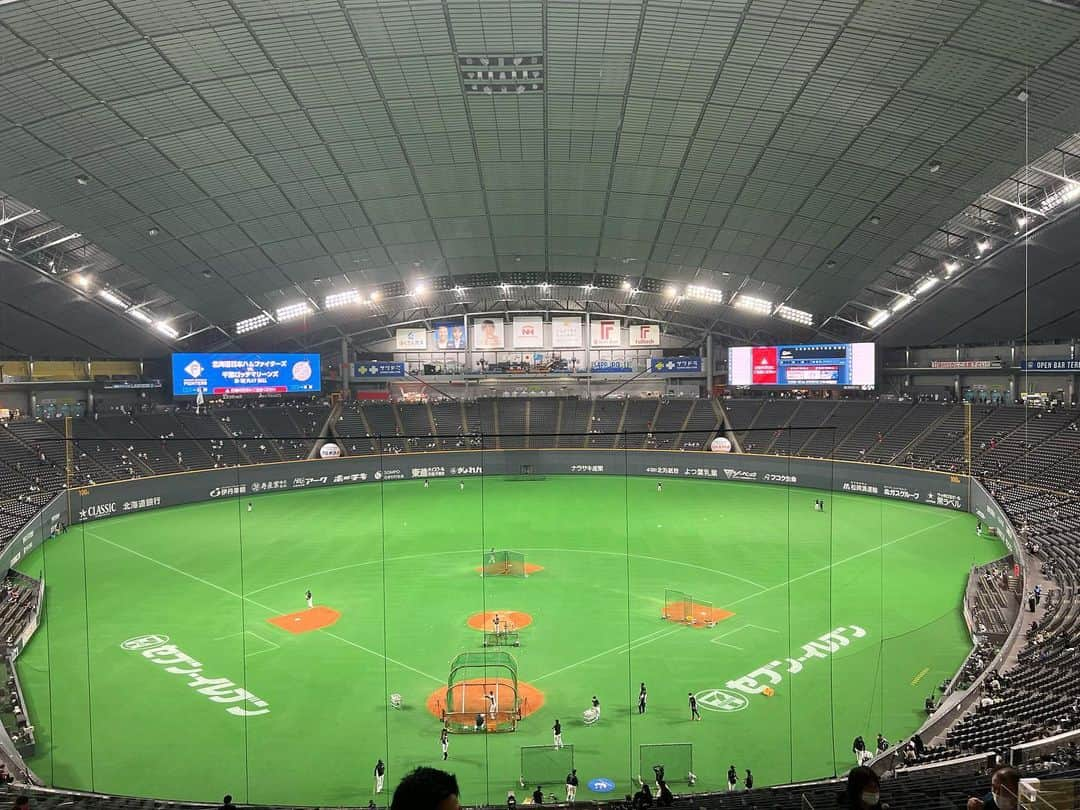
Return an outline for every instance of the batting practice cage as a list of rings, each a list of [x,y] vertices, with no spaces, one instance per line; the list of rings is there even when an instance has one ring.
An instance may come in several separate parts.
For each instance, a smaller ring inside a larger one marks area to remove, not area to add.
[[[566,772],[578,769],[578,802],[605,798],[590,781],[621,797],[661,765],[676,794],[725,789],[727,767],[751,768],[760,786],[843,775],[853,766],[852,739],[903,741],[920,728],[974,647],[965,615],[994,638],[993,617],[964,610],[971,571],[998,571],[1002,598],[1015,598],[1007,524],[988,537],[986,516],[1002,514],[964,473],[915,470],[903,461],[923,430],[913,423],[908,441],[878,435],[882,421],[942,416],[869,401],[599,397],[590,400],[555,396],[359,404],[345,401],[328,429],[342,456],[309,459],[316,439],[275,440],[297,417],[279,407],[137,415],[151,439],[135,437],[129,415],[24,424],[45,456],[20,463],[71,485],[43,506],[5,548],[9,581],[35,622],[9,645],[35,744],[25,763],[44,784],[80,790],[212,803],[228,792],[241,804],[338,806],[382,798],[357,792],[356,772],[387,764],[387,790],[417,765],[441,762],[440,736],[448,729],[448,769],[457,774],[463,803],[502,805],[522,779],[562,796]],[[527,426],[528,435],[488,435],[475,430],[500,424]],[[108,443],[126,457],[106,463],[87,448]],[[957,408],[943,428],[967,436]],[[964,458],[964,439],[940,452]],[[984,533],[977,535],[972,507],[983,510]]]
[[[501,550],[492,550],[485,553],[484,558],[483,572],[485,576],[496,576],[501,575],[527,577],[527,571],[525,554],[517,551]]]
[[[696,781],[693,762],[693,743],[662,743],[660,744],[640,744],[639,749],[639,771],[643,779],[648,781],[662,772],[666,781],[673,785],[692,784]]]
[[[446,728],[455,732],[502,732],[515,730],[522,706],[518,688],[517,663],[513,656],[506,651],[485,650],[460,653],[453,659],[447,681],[445,704],[443,719]]]
[[[521,746],[520,784],[527,786],[544,785],[563,785],[565,778],[575,767],[573,744],[560,747],[543,745],[541,746]]]

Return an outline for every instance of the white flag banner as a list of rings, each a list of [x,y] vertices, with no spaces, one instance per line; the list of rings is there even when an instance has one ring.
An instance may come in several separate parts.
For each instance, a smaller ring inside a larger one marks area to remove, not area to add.
[[[481,316],[473,320],[473,348],[480,350],[491,349],[503,349],[505,345],[505,325],[504,320]]]
[[[514,348],[543,348],[543,316],[515,316],[512,321],[512,336]]]
[[[423,326],[414,328],[399,328],[395,330],[396,344],[396,349],[404,351],[426,351],[428,346],[428,332]]]
[[[621,347],[621,321],[617,319],[600,318],[592,317],[590,326],[591,346],[599,348]]]
[[[660,328],[658,324],[633,324],[628,327],[629,341],[629,346],[633,347],[660,346]]]
[[[551,320],[552,336],[552,348],[583,348],[583,320],[579,317],[573,317],[553,316]]]

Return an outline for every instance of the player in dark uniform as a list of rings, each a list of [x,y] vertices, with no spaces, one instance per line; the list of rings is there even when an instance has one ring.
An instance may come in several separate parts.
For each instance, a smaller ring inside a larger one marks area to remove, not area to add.
[[[308,608],[313,608],[313,597],[310,588],[305,594],[306,601]]]
[[[701,720],[701,716],[698,709],[697,700],[694,694],[691,691],[688,695],[688,702],[691,712],[691,720]]]
[[[597,697],[598,696],[593,695],[591,703],[592,703],[592,708],[595,709],[597,722],[600,718],[600,713],[601,709],[600,706],[600,702]]]
[[[377,794],[383,792],[386,768],[382,760],[378,759],[373,771],[375,779],[375,793]]]
[[[729,768],[727,774],[727,779],[728,791],[733,791],[737,789],[738,780],[737,773],[735,766],[732,764]]]
[[[440,741],[442,753],[442,757],[444,761],[448,759],[448,741],[449,737],[448,733],[448,729],[444,726],[441,731],[440,736]]]
[[[647,703],[647,692],[646,685],[643,681],[640,686],[638,701],[638,713],[642,714],[646,713]]]
[[[566,798],[568,802],[573,803],[576,798],[576,792],[579,782],[579,780],[576,774],[576,769],[574,769],[566,776]]]

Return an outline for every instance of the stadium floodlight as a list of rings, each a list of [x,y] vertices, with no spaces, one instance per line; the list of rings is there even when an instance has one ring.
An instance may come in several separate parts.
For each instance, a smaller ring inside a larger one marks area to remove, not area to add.
[[[777,309],[775,314],[779,317],[802,325],[812,325],[813,321],[813,317],[811,313],[793,308],[782,303]]]
[[[127,314],[144,323],[149,324],[153,322],[153,320],[146,312],[141,309],[133,307],[127,310]]]
[[[359,302],[361,299],[360,293],[356,290],[349,290],[338,293],[327,295],[324,299],[324,308],[328,310]]]
[[[235,329],[238,334],[243,334],[265,327],[273,322],[272,318],[266,313],[262,313],[256,316],[240,321],[235,324]]]
[[[877,311],[868,321],[868,328],[875,328],[888,319],[891,313],[887,310]]]
[[[372,302],[377,302],[381,297],[381,293],[376,290],[371,293],[369,297]]]
[[[413,296],[419,296],[423,295],[426,291],[426,285],[422,282],[418,282],[413,291]]]
[[[91,283],[90,279],[86,276],[81,275],[77,275],[72,278],[74,284],[84,289],[88,289],[90,287]]]
[[[935,276],[928,276],[921,281],[917,286],[915,290],[915,295],[921,295],[927,292],[939,283],[939,279]]]
[[[178,331],[164,321],[158,321],[154,326],[157,331],[172,339],[176,339],[179,335]]]
[[[1068,203],[1080,198],[1080,181],[1069,180],[1067,184],[1057,188],[1050,192],[1039,206],[1043,213],[1047,213]]]
[[[905,293],[900,295],[893,303],[889,309],[894,313],[899,312],[911,305],[915,301],[914,296]]]
[[[125,308],[127,307],[126,302],[110,290],[106,289],[102,289],[99,293],[99,296],[109,303],[116,307]]]
[[[988,239],[981,239],[976,242],[976,247],[979,253],[984,253],[990,249],[991,245],[991,241]]]
[[[288,305],[281,307],[276,310],[276,318],[278,322],[284,322],[296,319],[307,315],[313,310],[308,302],[299,302],[297,303]]]
[[[632,285],[631,284],[629,280],[624,280],[622,283],[622,289],[627,291],[631,290]]]
[[[947,275],[950,275],[960,269],[960,262],[953,260],[945,262],[944,267]]]
[[[723,303],[725,299],[725,295],[723,291],[707,287],[695,285],[689,285],[686,289],[686,298],[701,300],[712,303]]]
[[[673,285],[669,285],[666,289],[666,295],[669,297],[674,298],[678,297],[678,289]]]
[[[734,306],[738,308],[743,309],[760,314],[771,314],[773,310],[773,303],[767,300],[742,294],[739,294],[734,301]]]

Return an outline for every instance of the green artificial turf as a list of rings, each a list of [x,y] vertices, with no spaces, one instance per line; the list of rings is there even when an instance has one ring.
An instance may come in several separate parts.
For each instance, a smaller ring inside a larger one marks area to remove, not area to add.
[[[973,516],[921,505],[767,485],[688,480],[655,480],[604,476],[560,477],[526,483],[495,478],[458,480],[409,481],[263,495],[251,499],[218,501],[120,517],[73,528],[19,564],[22,571],[47,578],[46,619],[18,663],[40,743],[31,767],[55,786],[213,802],[229,791],[238,802],[319,805],[365,804],[373,797],[371,770],[380,756],[388,763],[387,793],[408,768],[441,764],[438,720],[424,708],[428,695],[446,684],[449,662],[458,652],[479,649],[482,635],[465,624],[470,614],[491,609],[525,611],[534,617],[514,653],[519,678],[544,692],[544,705],[509,734],[453,734],[447,766],[458,775],[464,803],[501,802],[520,776],[520,747],[551,744],[551,724],[559,717],[581,778],[578,799],[598,798],[586,785],[597,776],[614,780],[618,796],[631,790],[642,744],[692,743],[698,790],[721,789],[728,764],[753,769],[758,786],[829,775],[852,766],[851,739],[857,733],[900,738],[920,725],[924,697],[960,665],[970,646],[959,607],[969,567],[1003,555],[999,542],[975,536]],[[240,718],[187,684],[191,677],[120,646],[126,639],[160,633],[200,664],[203,677],[231,679],[268,703],[269,713]],[[702,722],[690,722],[686,695],[718,689],[765,666],[782,678],[773,696],[747,695],[745,709],[723,712],[703,705]],[[662,621],[665,588],[677,588],[735,614],[705,630]],[[301,634],[285,632],[267,619],[303,609],[305,590],[342,615],[332,627]],[[516,549],[544,570],[527,578],[480,576],[485,548]],[[839,627],[846,643],[807,657],[806,645]],[[595,693],[603,703],[600,723],[586,728],[581,716]],[[649,684],[648,713],[639,717],[635,703],[640,681]],[[402,709],[389,708],[390,693],[403,695]],[[828,503],[824,514],[811,508],[818,496]],[[668,771],[676,793],[687,789]]]

